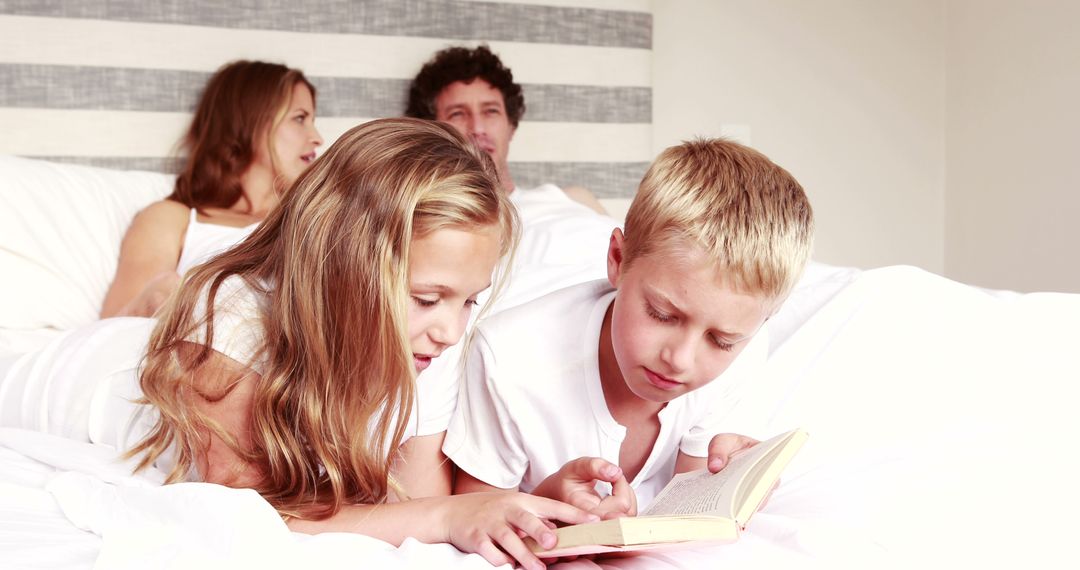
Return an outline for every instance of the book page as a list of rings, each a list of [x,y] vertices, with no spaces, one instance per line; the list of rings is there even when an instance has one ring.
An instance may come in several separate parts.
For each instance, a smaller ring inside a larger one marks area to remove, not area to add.
[[[728,465],[718,473],[712,474],[706,469],[676,475],[655,499],[643,515],[670,515],[713,514],[723,516],[732,516],[733,499],[739,483],[745,473],[760,456],[749,451],[732,455]]]
[[[643,516],[664,515],[683,515],[706,514],[734,518],[735,501],[739,488],[757,463],[762,460],[791,437],[794,432],[788,432],[743,451],[733,454],[727,466],[718,473],[712,475],[705,469],[676,475],[642,514]]]

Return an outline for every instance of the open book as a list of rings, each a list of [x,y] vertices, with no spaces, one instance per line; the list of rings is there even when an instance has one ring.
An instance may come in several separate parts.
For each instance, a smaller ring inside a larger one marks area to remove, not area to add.
[[[735,541],[753,513],[757,511],[787,465],[808,437],[805,431],[796,429],[760,443],[731,457],[727,466],[718,473],[710,474],[707,469],[676,475],[641,515],[557,528],[558,543],[555,548],[546,551],[530,540],[530,546],[540,557],[555,557],[595,553],[652,550],[685,547],[690,545],[721,544]]]

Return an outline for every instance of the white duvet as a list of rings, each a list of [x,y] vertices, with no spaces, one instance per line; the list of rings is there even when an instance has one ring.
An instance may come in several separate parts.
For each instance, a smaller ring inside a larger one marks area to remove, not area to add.
[[[1074,410],[1080,371],[1075,352],[1080,340],[1080,295],[1044,294],[997,296],[911,268],[892,267],[847,276],[838,293],[804,322],[797,318],[769,359],[766,373],[732,419],[731,429],[763,437],[799,425],[812,437],[785,474],[782,484],[737,544],[599,563],[621,568],[796,568],[1079,567],[1080,557],[1072,548],[1080,502],[1073,457],[1080,426]],[[334,534],[311,537],[290,533],[271,508],[254,493],[204,484],[159,485],[155,473],[133,477],[110,449],[17,430],[0,430],[0,568],[197,568],[210,567],[427,568],[488,567],[479,557],[460,554],[453,547],[408,541],[399,548],[363,536]],[[580,561],[563,566],[592,567],[594,562]]]

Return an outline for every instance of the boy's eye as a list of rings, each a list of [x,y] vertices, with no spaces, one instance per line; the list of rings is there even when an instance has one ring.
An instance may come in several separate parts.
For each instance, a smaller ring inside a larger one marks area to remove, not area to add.
[[[734,344],[726,342],[721,338],[711,334],[709,336],[714,345],[721,350],[726,351],[730,351],[734,349]]]
[[[427,308],[428,307],[433,307],[438,303],[438,299],[428,299],[420,297],[414,295],[412,298],[413,300],[418,306]]]
[[[649,304],[646,304],[646,311],[649,316],[655,320],[662,323],[669,323],[674,321],[675,317],[661,312]]]

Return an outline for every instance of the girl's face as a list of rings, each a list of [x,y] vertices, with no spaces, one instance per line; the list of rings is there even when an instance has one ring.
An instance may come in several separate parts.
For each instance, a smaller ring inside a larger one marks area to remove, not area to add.
[[[478,228],[443,228],[413,239],[409,256],[409,282],[410,294],[408,320],[409,336],[417,373],[427,368],[432,359],[461,339],[478,295],[490,286],[492,274],[500,254],[499,232],[495,225]]]
[[[316,157],[315,149],[323,143],[323,139],[315,127],[315,108],[312,93],[304,83],[298,82],[293,87],[290,101],[283,118],[271,134],[271,151],[275,154],[271,163],[265,144],[259,144],[256,150],[256,163],[276,169],[276,173],[287,186],[294,182]]]

